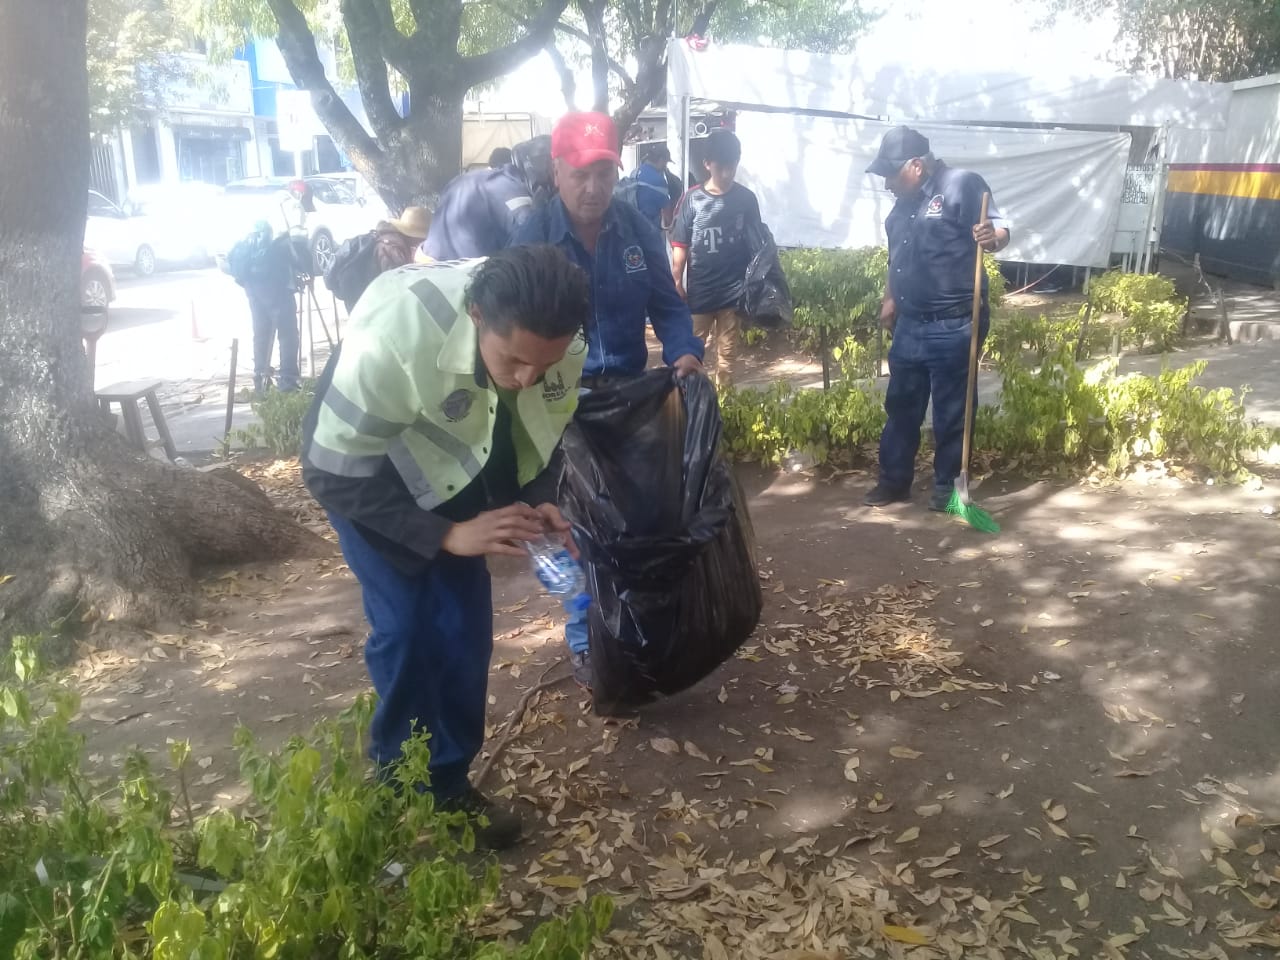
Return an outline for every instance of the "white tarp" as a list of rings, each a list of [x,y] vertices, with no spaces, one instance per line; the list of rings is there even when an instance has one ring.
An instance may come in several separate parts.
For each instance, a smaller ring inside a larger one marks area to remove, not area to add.
[[[1129,134],[918,124],[914,125],[929,138],[935,155],[956,167],[974,170],[985,177],[1001,210],[1013,222],[1012,244],[1000,253],[1002,260],[1107,267],[1117,222],[1130,143]],[[894,202],[880,178],[865,174],[889,123],[745,111],[738,113],[737,130],[744,149],[739,179],[758,194],[763,215],[780,245],[842,248],[885,244],[883,222]]]
[[[917,61],[887,59],[879,50],[869,49],[842,56],[731,45],[711,45],[697,52],[684,40],[671,40],[668,47],[668,95],[673,101],[685,96],[738,105],[883,118],[892,122],[1021,123],[1224,129],[1232,90],[1230,84],[1169,80],[1102,73],[1087,65],[1067,69],[1038,64],[1022,72],[1008,67],[962,70],[938,70],[930,65],[926,47]]]

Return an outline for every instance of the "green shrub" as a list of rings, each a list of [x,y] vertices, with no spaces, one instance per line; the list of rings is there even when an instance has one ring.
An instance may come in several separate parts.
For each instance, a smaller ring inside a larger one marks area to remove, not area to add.
[[[726,449],[734,458],[777,465],[793,449],[813,455],[818,462],[825,462],[836,448],[850,451],[877,440],[885,422],[882,397],[870,385],[842,379],[828,391],[797,389],[787,382],[779,382],[762,391],[745,388],[724,390],[720,399]]]
[[[1002,388],[999,406],[978,408],[976,445],[1005,459],[1036,467],[1098,467],[1120,476],[1138,462],[1154,458],[1201,466],[1216,476],[1230,481],[1248,475],[1246,464],[1254,453],[1277,442],[1277,433],[1247,420],[1242,402],[1231,389],[1208,390],[1192,383],[1206,368],[1203,361],[1150,376],[1139,374],[1117,375],[1114,358],[1086,369],[1075,362],[1071,345],[1062,344],[1034,372],[1015,359],[1001,360]]]
[[[18,639],[0,672],[0,956],[29,960],[60,957],[87,960],[144,957],[165,960],[413,958],[423,960],[578,960],[609,921],[612,905],[605,897],[538,926],[523,945],[492,942],[478,935],[483,913],[496,896],[501,875],[496,865],[471,869],[463,858],[475,844],[460,815],[437,812],[429,795],[413,789],[426,775],[428,756],[425,734],[411,740],[390,784],[370,780],[362,738],[373,708],[369,697],[272,754],[262,750],[244,728],[235,735],[241,770],[257,808],[253,817],[221,810],[196,819],[186,795],[191,763],[189,743],[173,743],[170,754],[181,800],[177,804],[139,753],[126,759],[118,783],[105,791],[82,771],[83,738],[69,729],[79,704],[73,691],[36,679],[38,665],[32,642]],[[386,871],[391,863],[405,865],[398,876]]]
[[[794,327],[800,334],[800,347],[811,350],[819,349],[822,331],[826,331],[828,344],[840,343],[848,335],[866,343],[876,330],[888,271],[888,251],[882,247],[864,247],[852,250],[805,248],[782,251],[782,265],[790,286],[795,307]],[[1006,286],[997,261],[987,254],[985,262],[989,283],[989,296],[992,306],[999,304],[1005,295]]]
[[[1139,350],[1148,344],[1162,351],[1171,348],[1180,335],[1188,302],[1177,294],[1174,281],[1157,274],[1129,274],[1113,270],[1093,280],[1089,292],[1089,302],[1096,312],[1120,314],[1124,318],[1123,334],[1126,342]]]
[[[866,247],[852,250],[807,248],[783,251],[782,264],[790,287],[795,308],[793,326],[802,333],[808,346],[817,347],[821,330],[827,330],[828,342],[838,342],[848,335],[866,335],[874,330],[877,323],[887,275],[888,253],[883,247]]]
[[[258,421],[237,432],[238,441],[247,448],[264,448],[280,459],[300,456],[302,441],[302,424],[314,398],[315,380],[303,380],[298,390],[286,392],[272,389],[250,403]]]

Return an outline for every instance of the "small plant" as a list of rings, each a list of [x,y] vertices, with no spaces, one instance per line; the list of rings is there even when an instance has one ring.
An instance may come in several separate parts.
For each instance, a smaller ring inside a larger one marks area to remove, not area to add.
[[[297,457],[301,454],[303,421],[314,399],[315,380],[303,380],[297,390],[286,392],[272,389],[250,403],[258,421],[237,432],[237,440],[247,448],[264,448],[276,457],[283,458]]]
[[[743,330],[742,337],[745,346],[749,347],[753,347],[768,340],[769,331],[761,327],[749,327]]]
[[[1165,459],[1201,466],[1223,480],[1238,480],[1248,475],[1249,458],[1277,441],[1277,433],[1247,420],[1242,402],[1231,389],[1208,390],[1193,383],[1206,367],[1203,360],[1177,369],[1166,369],[1154,377],[1138,374],[1118,376],[1114,358],[1086,369],[1075,362],[1071,346],[1062,343],[1034,372],[1014,358],[1001,359],[1003,382],[999,407],[979,407],[976,438],[980,448],[1027,466],[1082,468],[1096,466],[1114,475],[1122,475],[1142,460]]]
[[[535,927],[525,944],[498,943],[478,935],[484,913],[497,894],[501,874],[495,864],[476,873],[461,857],[474,849],[472,833],[459,814],[443,815],[417,786],[426,781],[428,755],[426,734],[413,737],[389,780],[371,781],[361,745],[373,705],[368,697],[276,752],[263,751],[243,727],[235,736],[242,775],[252,791],[254,815],[219,810],[196,820],[187,792],[190,745],[178,742],[169,751],[182,798],[179,810],[141,754],[126,758],[119,782],[105,789],[89,780],[82,767],[83,738],[69,728],[78,706],[74,692],[40,677],[35,643],[19,638],[0,670],[0,957],[94,960],[148,956],[158,960],[257,958],[453,960],[579,960],[609,923],[612,905],[606,897]]]
[[[877,440],[885,422],[883,400],[871,385],[847,379],[834,383],[829,391],[797,389],[787,382],[776,383],[763,391],[746,388],[725,390],[720,399],[725,441],[732,457],[777,465],[792,450],[810,453],[819,462],[825,462],[835,448],[850,451]]]
[[[1140,350],[1148,344],[1160,351],[1171,349],[1180,335],[1187,306],[1186,300],[1178,296],[1173,281],[1157,274],[1130,274],[1112,271],[1092,281],[1089,293],[1089,302],[1097,312],[1120,314],[1125,322],[1122,329],[1125,342]]]

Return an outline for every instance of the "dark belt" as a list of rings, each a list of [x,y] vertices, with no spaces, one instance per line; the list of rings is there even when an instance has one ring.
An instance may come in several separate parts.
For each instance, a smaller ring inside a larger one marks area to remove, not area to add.
[[[962,317],[971,317],[971,306],[934,312],[929,312],[902,310],[901,315],[921,323],[930,323]],[[981,308],[985,313],[988,304],[984,301]]]

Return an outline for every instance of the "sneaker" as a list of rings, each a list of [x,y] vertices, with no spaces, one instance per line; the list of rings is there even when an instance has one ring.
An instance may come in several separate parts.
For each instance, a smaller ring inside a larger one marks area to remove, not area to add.
[[[878,507],[898,502],[908,502],[911,498],[910,487],[893,487],[880,482],[863,497],[863,504],[867,506]]]
[[[943,513],[947,512],[948,505],[952,496],[952,489],[935,489],[930,496],[929,505],[930,510],[936,512]]]
[[[594,679],[589,652],[570,652],[570,661],[575,682],[586,691],[590,692],[592,688]]]
[[[472,786],[461,794],[439,802],[438,809],[445,813],[461,812],[472,818],[483,818],[486,825],[475,824],[476,844],[490,851],[499,851],[510,849],[520,841],[523,831],[523,823],[519,815],[511,811],[497,807],[489,798]]]

